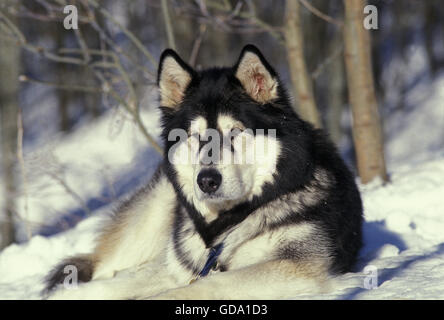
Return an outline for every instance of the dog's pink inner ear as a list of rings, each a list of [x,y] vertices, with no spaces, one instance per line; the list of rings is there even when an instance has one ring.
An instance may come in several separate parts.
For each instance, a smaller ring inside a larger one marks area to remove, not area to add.
[[[263,64],[258,56],[250,51],[244,54],[238,66],[235,75],[241,83],[245,90],[255,101],[262,103],[266,103],[276,98],[277,98],[277,88],[278,84],[277,81],[270,73]]]
[[[159,81],[160,99],[160,105],[162,106],[174,108],[178,106],[183,99],[185,91],[187,87],[191,80],[191,76],[189,72],[184,69],[173,57],[169,56],[163,60]]]

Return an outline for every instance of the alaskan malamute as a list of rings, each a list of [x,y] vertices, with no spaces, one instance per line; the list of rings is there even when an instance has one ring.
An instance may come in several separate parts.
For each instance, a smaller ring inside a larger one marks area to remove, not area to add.
[[[351,271],[361,245],[362,206],[360,196],[352,175],[323,131],[315,129],[296,115],[278,75],[255,46],[247,44],[234,66],[195,71],[172,50],[168,49],[162,54],[158,71],[158,82],[163,131],[164,159],[152,181],[120,206],[111,222],[103,229],[93,254],[66,259],[47,276],[47,292],[52,299],[275,299],[301,293],[323,290],[335,274]],[[66,265],[75,271],[80,284],[73,287],[66,282]]]

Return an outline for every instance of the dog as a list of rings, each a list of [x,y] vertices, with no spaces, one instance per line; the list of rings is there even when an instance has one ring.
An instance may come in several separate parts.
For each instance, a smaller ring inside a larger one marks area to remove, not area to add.
[[[196,71],[183,61],[175,51],[167,48],[161,55],[158,71],[158,78],[164,159],[150,182],[121,204],[98,238],[94,253],[65,259],[46,278],[46,297],[53,299],[276,299],[309,292],[324,292],[335,275],[351,271],[362,245],[362,202],[354,178],[326,134],[300,118],[293,110],[289,97],[278,75],[256,46],[246,45],[234,66]],[[74,288],[66,288],[66,266],[73,266],[80,284]]]

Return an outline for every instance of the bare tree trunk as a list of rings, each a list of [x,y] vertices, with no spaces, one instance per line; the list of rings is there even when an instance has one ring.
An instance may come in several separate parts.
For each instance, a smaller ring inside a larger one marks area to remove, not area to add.
[[[17,131],[17,108],[18,104],[17,100],[19,68],[19,51],[18,47],[13,45],[9,42],[0,38],[0,129],[1,151],[3,190],[1,190],[4,201],[3,207],[0,212],[0,250],[15,241],[15,234],[13,221],[13,217],[15,210],[15,201],[14,197],[15,191],[15,184],[14,165],[16,157]]]
[[[345,82],[344,61],[340,59],[341,55],[327,67],[328,84],[327,93],[328,108],[327,111],[326,124],[329,134],[335,144],[339,144],[341,140],[343,133],[341,122],[345,101]],[[342,30],[338,30],[335,34],[333,39],[330,43],[329,50],[329,55],[339,48],[338,47],[342,46]]]
[[[59,127],[60,131],[65,132],[70,131],[71,127],[71,123],[69,113],[69,103],[72,98],[72,93],[67,90],[56,90],[55,94],[58,100],[58,107]],[[67,64],[59,64],[55,69],[56,77],[58,83],[63,83],[70,73]],[[57,48],[61,48],[65,47],[64,42],[64,29],[60,28],[55,28],[51,30],[56,43]]]
[[[345,44],[345,61],[348,84],[349,96],[349,100],[351,105],[353,118],[353,136],[357,161],[358,171],[362,182],[367,183],[378,176],[386,182],[387,176],[384,157],[383,140],[380,119],[378,111],[378,106],[375,94],[371,62],[370,37],[369,33],[363,26],[363,9],[366,3],[366,0],[344,0],[345,8],[344,42]]]
[[[300,5],[298,0],[287,0],[286,7],[285,36],[286,48],[290,69],[290,73],[293,85],[293,90],[298,102],[298,111],[302,118],[310,122],[316,127],[320,127],[322,126],[319,114],[314,98],[311,79],[307,71],[304,54],[303,35],[301,30],[300,9]]]

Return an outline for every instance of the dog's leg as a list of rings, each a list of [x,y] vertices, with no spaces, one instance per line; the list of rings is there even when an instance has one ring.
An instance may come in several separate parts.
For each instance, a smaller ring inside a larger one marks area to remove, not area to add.
[[[121,212],[104,231],[98,241],[93,257],[95,262],[92,280],[112,278],[116,272],[126,269],[134,267],[143,263],[157,258],[164,250],[170,237],[175,205],[176,201],[174,189],[166,177],[162,175],[149,191],[136,197],[128,204],[126,209]]]
[[[278,260],[257,264],[240,269],[218,273],[199,280],[187,286],[173,289],[151,298],[158,299],[200,299],[204,300],[229,299],[270,299],[289,298],[297,294],[304,293],[317,293],[327,291],[332,280],[328,277],[328,273],[326,263],[322,261],[306,261],[300,262],[289,260]]]
[[[177,287],[183,284],[173,277],[166,269],[166,265],[154,262],[132,270],[126,270],[117,274],[115,278],[110,279],[96,280],[86,283],[80,284],[76,287],[65,288],[61,286],[50,295],[47,299],[54,300],[105,300],[135,299],[148,296],[156,295],[169,289]]]

